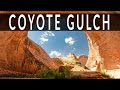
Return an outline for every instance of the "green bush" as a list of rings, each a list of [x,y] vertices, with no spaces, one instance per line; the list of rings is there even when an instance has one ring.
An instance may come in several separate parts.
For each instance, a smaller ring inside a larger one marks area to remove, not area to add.
[[[36,77],[39,78],[53,79],[63,79],[68,78],[71,74],[69,70],[65,69],[62,71],[58,70],[60,69],[53,70],[55,69],[48,69],[50,70],[45,70],[37,74]]]

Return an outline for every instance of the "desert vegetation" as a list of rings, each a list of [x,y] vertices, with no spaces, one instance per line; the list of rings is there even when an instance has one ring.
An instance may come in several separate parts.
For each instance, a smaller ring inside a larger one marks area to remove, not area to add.
[[[70,70],[67,66],[67,68],[63,66],[58,69],[48,69],[40,71],[39,71],[35,74],[21,74],[23,73],[19,74],[14,74],[16,73],[10,74],[6,74],[0,75],[1,80],[3,78],[4,79],[5,78],[10,79],[8,78],[13,79],[15,78],[20,79],[18,78],[22,79],[20,78],[25,79],[27,78],[32,79],[111,79],[112,77],[104,73],[103,74],[98,72],[87,72],[83,71],[81,72],[77,71],[75,72],[71,71],[71,68]]]

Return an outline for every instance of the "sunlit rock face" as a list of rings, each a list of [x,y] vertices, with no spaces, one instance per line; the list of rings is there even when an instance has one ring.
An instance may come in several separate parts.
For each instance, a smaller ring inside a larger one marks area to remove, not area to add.
[[[97,31],[87,32],[86,30],[86,34],[88,41],[89,48],[89,52],[88,63],[87,61],[86,66],[90,69],[94,71],[99,70],[97,71],[102,71],[104,69],[109,70],[120,69],[120,31],[103,31],[95,32]]]
[[[119,29],[117,28],[120,26],[119,23],[120,18],[119,15],[113,15],[112,18],[112,23],[114,23],[110,25],[111,28],[115,28],[112,30],[106,31],[107,30],[103,31],[102,30],[100,31],[85,31],[87,39],[88,39],[89,53],[88,60],[86,64],[86,65],[90,70],[94,71],[98,71],[103,72],[104,70],[107,74],[111,75],[116,78],[120,78],[120,33]],[[118,12],[112,12],[112,11],[109,13],[118,14]],[[97,22],[98,24],[102,22]],[[113,30],[116,29],[118,30],[118,31]],[[104,12],[108,13],[107,11]],[[101,11],[98,12],[101,13]],[[93,12],[95,12],[94,10]],[[92,23],[91,24],[92,26]]]
[[[0,34],[0,53],[1,51],[0,56],[0,68],[2,68],[10,70],[23,72],[30,73],[34,73],[38,70],[40,70],[46,68],[56,68],[55,64],[51,61],[49,56],[42,48],[27,37],[27,31],[1,31]]]
[[[68,60],[71,61],[77,61],[77,58],[74,53],[69,53],[67,57]]]

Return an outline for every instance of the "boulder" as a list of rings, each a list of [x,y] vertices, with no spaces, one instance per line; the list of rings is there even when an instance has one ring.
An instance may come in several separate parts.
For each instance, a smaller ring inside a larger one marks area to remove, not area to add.
[[[85,66],[87,62],[88,58],[89,57],[85,55],[81,55],[77,57],[78,61],[80,62],[81,66]]]

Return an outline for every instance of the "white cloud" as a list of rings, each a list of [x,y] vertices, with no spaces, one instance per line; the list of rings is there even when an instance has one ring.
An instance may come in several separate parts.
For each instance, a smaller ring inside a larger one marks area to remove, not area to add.
[[[49,40],[49,37],[52,37],[56,35],[51,31],[44,31],[44,32],[40,37],[40,44],[43,44]]]
[[[65,38],[65,43],[68,43],[69,45],[73,45],[75,42],[74,38],[70,37],[69,38]]]
[[[56,35],[51,31],[44,31],[44,32],[41,36],[43,37],[54,36]]]
[[[49,55],[52,57],[57,57],[61,56],[61,53],[57,51],[51,51]]]
[[[42,37],[40,39],[40,43],[43,44],[43,43],[48,41],[48,38]]]

